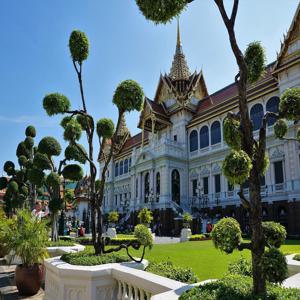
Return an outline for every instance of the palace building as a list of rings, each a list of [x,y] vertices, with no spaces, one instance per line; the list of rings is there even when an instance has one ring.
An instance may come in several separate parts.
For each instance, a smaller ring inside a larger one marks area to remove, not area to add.
[[[224,215],[236,218],[245,232],[249,231],[249,213],[242,206],[237,193],[240,187],[230,185],[221,171],[222,162],[229,150],[223,138],[222,122],[229,111],[238,112],[237,85],[233,83],[214,93],[208,91],[202,71],[191,73],[181,45],[180,32],[178,27],[176,50],[169,74],[161,74],[154,99],[145,98],[138,125],[142,132],[132,137],[123,118],[120,133],[119,149],[114,155],[107,173],[104,204],[104,212],[117,210],[123,215],[121,220],[133,225],[137,222],[137,212],[144,207],[152,209],[154,217],[154,224],[161,224],[163,234],[178,233],[181,227],[182,214],[187,211],[193,215],[193,232],[205,231],[207,222],[215,222]],[[284,225],[290,236],[300,236],[300,144],[295,141],[286,141],[275,139],[273,132],[274,119],[269,119],[267,131],[267,150],[270,160],[270,165],[265,175],[261,180],[261,192],[263,204],[262,216],[264,220],[273,220]],[[299,6],[279,52],[276,61],[267,66],[264,77],[254,84],[248,87],[249,110],[253,124],[254,133],[257,137],[263,115],[267,111],[278,112],[279,96],[289,87],[300,87],[300,6]],[[289,123],[288,135],[295,136],[297,124]],[[247,181],[244,185],[244,192],[247,197]]]

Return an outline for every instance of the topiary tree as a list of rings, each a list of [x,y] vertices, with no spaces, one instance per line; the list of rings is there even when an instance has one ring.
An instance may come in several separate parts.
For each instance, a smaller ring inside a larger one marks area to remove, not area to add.
[[[146,227],[150,227],[149,226],[153,219],[153,216],[152,211],[146,208],[142,208],[138,214],[138,218],[141,224],[145,225]]]
[[[251,242],[248,246],[252,253],[253,273],[253,290],[255,295],[266,294],[266,281],[263,275],[261,262],[264,254],[264,239],[262,223],[262,204],[260,192],[260,178],[266,168],[266,131],[267,121],[269,117],[276,118],[284,117],[295,122],[299,122],[300,112],[300,94],[299,89],[294,89],[288,90],[282,95],[280,103],[280,114],[275,114],[269,111],[264,115],[259,132],[258,140],[254,139],[253,128],[249,113],[247,97],[247,85],[255,82],[263,75],[264,71],[265,57],[264,50],[258,42],[249,44],[247,50],[243,54],[238,45],[235,32],[235,25],[239,4],[239,0],[234,0],[232,7],[229,11],[225,9],[224,0],[213,0],[219,11],[227,31],[231,47],[237,63],[239,71],[235,77],[235,81],[238,89],[238,102],[239,114],[229,113],[227,119],[224,123],[224,136],[228,145],[237,152],[231,152],[224,162],[223,170],[225,174],[231,182],[242,182],[249,174],[249,199],[246,199],[241,185],[239,195],[244,207],[249,210],[252,235],[251,236]],[[137,5],[144,16],[148,19],[156,23],[165,23],[171,20],[180,14],[193,0],[136,0]],[[233,156],[237,158],[241,168],[236,167]],[[300,133],[298,129],[297,137],[300,141]],[[229,171],[230,166],[235,168]],[[282,129],[280,134],[283,139]]]
[[[117,211],[113,211],[109,213],[108,218],[108,222],[112,224],[116,224],[118,222],[119,218],[119,213]]]
[[[9,216],[15,208],[22,208],[25,206],[29,207],[29,206],[33,207],[36,199],[36,192],[35,185],[31,184],[28,180],[28,176],[32,167],[32,162],[35,155],[34,142],[34,138],[36,135],[36,129],[32,126],[28,126],[25,131],[26,136],[24,140],[17,145],[16,155],[18,158],[19,169],[16,169],[15,165],[12,161],[8,161],[4,164],[3,168],[6,173],[9,177],[0,177],[0,189],[7,189],[4,197],[5,201],[5,206],[6,212]]]
[[[51,224],[52,228],[51,233],[51,241],[57,241],[58,237],[58,220],[59,212],[65,210],[64,200],[61,193],[62,188],[64,187],[63,182],[64,179],[75,181],[79,181],[83,176],[83,171],[80,165],[74,164],[66,164],[70,160],[76,160],[80,163],[84,162],[79,157],[70,157],[70,156],[63,158],[57,167],[55,163],[55,157],[58,157],[62,151],[61,146],[57,140],[54,137],[48,136],[41,139],[39,143],[32,163],[32,167],[29,171],[28,178],[31,183],[39,187],[45,187],[49,195],[49,207],[51,214]],[[73,136],[70,132],[69,137]],[[74,136],[77,134],[74,131]]]
[[[281,224],[273,222],[262,222],[263,232],[263,245],[269,249],[263,254],[261,262],[263,276],[268,282],[281,283],[287,276],[287,263],[284,254],[279,249],[284,242],[286,237],[286,230]],[[250,243],[244,243],[242,239],[242,234],[239,223],[233,218],[223,218],[213,228],[211,236],[215,247],[228,254],[232,253],[236,249],[240,250],[249,249]]]
[[[96,122],[87,109],[83,85],[83,65],[89,54],[89,42],[84,32],[76,30],[71,33],[69,41],[69,48],[71,55],[73,66],[77,76],[79,84],[82,105],[81,109],[75,110],[71,110],[71,103],[67,97],[58,93],[54,93],[46,95],[43,100],[43,106],[49,116],[60,114],[66,115],[61,121],[61,125],[64,129],[64,139],[69,142],[69,146],[66,148],[65,155],[67,159],[74,159],[80,162],[87,161],[89,168],[89,190],[91,209],[91,220],[92,238],[96,254],[99,255],[105,252],[105,241],[102,237],[103,229],[103,205],[104,189],[107,170],[113,154],[117,147],[119,142],[119,133],[122,119],[126,113],[135,110],[140,110],[142,106],[144,98],[143,91],[137,82],[130,80],[126,80],[120,83],[116,89],[113,98],[113,103],[118,107],[118,118],[116,126],[110,119],[105,118],[101,119]],[[97,167],[97,159],[103,159],[104,165],[99,176],[100,180],[96,189]],[[75,166],[67,166],[61,174],[70,177],[73,173]],[[96,135],[99,143],[98,157],[94,158],[94,139]],[[87,150],[78,142],[83,132],[87,139]]]
[[[184,227],[189,228],[191,223],[192,223],[193,220],[192,215],[187,212],[186,211],[183,215],[183,223]]]

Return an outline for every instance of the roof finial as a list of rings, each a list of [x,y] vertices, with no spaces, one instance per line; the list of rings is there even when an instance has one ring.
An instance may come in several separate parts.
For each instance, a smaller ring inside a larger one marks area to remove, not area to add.
[[[180,29],[179,19],[179,15],[177,18],[177,47],[180,47],[181,45]]]

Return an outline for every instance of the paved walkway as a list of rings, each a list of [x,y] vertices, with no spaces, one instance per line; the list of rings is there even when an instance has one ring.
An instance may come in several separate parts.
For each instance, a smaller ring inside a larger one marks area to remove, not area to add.
[[[13,265],[11,266],[3,265],[3,260],[2,262],[0,258],[0,300],[16,300],[20,299],[41,300],[43,299],[44,293],[42,289],[35,295],[31,297],[21,297],[19,294],[17,289],[15,285],[14,275],[15,267],[17,266]]]
[[[180,238],[174,237],[175,238],[171,237],[163,237],[155,236],[154,244],[167,244],[178,243],[180,242]]]

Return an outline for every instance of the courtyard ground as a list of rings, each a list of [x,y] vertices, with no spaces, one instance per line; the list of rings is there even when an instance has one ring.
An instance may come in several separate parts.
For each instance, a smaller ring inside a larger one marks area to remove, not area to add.
[[[147,250],[145,258],[151,261],[156,261],[158,262],[168,260],[172,261],[176,265],[191,267],[201,281],[208,279],[214,279],[221,278],[226,273],[229,263],[238,259],[241,255],[246,258],[250,258],[250,250],[245,250],[241,252],[235,250],[232,254],[228,255],[216,249],[213,245],[212,241],[208,241],[198,241],[181,243],[165,244],[155,244],[151,250]],[[300,240],[287,240],[285,244],[281,248],[284,254],[300,253]],[[131,251],[135,256],[139,256],[137,251],[131,250]]]

